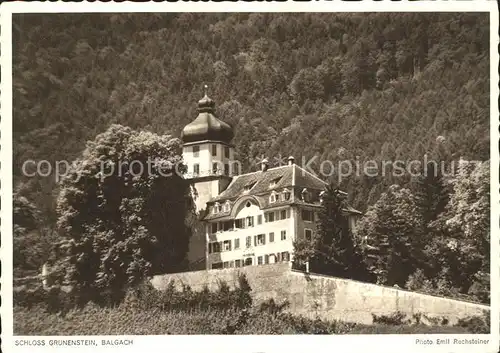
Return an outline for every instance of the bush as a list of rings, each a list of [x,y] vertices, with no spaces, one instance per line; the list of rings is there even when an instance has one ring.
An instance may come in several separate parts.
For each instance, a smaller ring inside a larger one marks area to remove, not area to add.
[[[372,313],[373,321],[373,323],[387,325],[405,325],[410,324],[411,320],[407,319],[406,320],[407,315],[399,311],[389,315],[384,315],[376,316],[378,315]]]
[[[460,327],[466,329],[470,333],[489,334],[491,329],[490,322],[491,317],[488,312],[484,311],[482,316],[470,316],[465,318],[459,319],[455,327]]]

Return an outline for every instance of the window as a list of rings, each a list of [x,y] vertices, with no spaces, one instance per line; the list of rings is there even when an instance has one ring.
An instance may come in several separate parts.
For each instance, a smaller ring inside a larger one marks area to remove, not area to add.
[[[282,230],[284,231],[281,231],[281,238],[282,242],[284,240],[286,240],[286,230]]]
[[[234,240],[234,249],[239,249],[240,247],[240,238],[239,240],[238,238]]]
[[[244,187],[244,191],[248,192],[249,191],[253,188],[252,187],[257,183],[255,182],[248,184]]]
[[[227,240],[223,242],[223,247],[224,251],[231,251],[231,240]]]
[[[223,263],[219,262],[217,263],[213,263],[211,266],[212,269],[221,269],[223,267]]]
[[[287,216],[287,210],[282,210],[281,212],[280,219],[285,219],[289,218]]]
[[[246,217],[246,223],[247,227],[253,227],[254,225],[254,217],[252,216],[248,216],[250,217]]]
[[[274,222],[275,218],[274,212],[269,212],[265,213],[266,224],[268,222]]]
[[[282,252],[281,255],[281,260],[284,262],[288,262],[289,260],[289,252]]]
[[[213,144],[212,147],[212,156],[217,156],[217,145]]]
[[[218,163],[214,162],[212,165],[212,170],[213,174],[217,174],[218,172]]]
[[[310,229],[306,229],[304,230],[305,238],[306,240],[310,241],[312,238],[312,230]]]
[[[307,189],[305,188],[304,188],[301,193],[302,199],[303,201],[308,202],[310,201],[310,195]]]
[[[195,157],[199,157],[199,155],[200,147],[198,146],[193,146],[193,156]]]
[[[233,229],[233,222],[231,221],[227,221],[223,222],[223,229],[224,231],[228,231]]]
[[[265,264],[269,264],[269,255],[265,255],[264,258],[264,262]]]
[[[235,222],[235,228],[239,229],[243,229],[244,227],[244,219],[240,218],[241,219],[236,219]]]
[[[229,147],[226,146],[224,149],[225,158],[230,158],[230,151]]]
[[[255,236],[255,246],[264,245],[265,245],[265,234],[260,234]]]
[[[270,232],[272,233],[269,233],[269,240],[270,244],[272,242],[274,242],[274,232]]]
[[[251,236],[247,236],[246,239],[246,248],[250,248],[251,246]]]
[[[224,269],[229,268],[229,262],[227,261],[225,262],[223,262],[223,267]]]
[[[230,262],[229,260],[229,266],[230,268],[234,268],[235,267],[235,263],[232,259]]]
[[[279,177],[271,181],[269,187],[272,188],[276,187],[277,183],[281,180],[282,177]]]
[[[224,164],[224,173],[225,175],[229,175],[230,174],[229,171],[229,164]]]
[[[245,261],[245,266],[251,266],[253,263],[252,258],[246,258]]]
[[[211,226],[211,233],[216,233],[218,230],[218,223],[212,223]]]
[[[262,256],[258,256],[257,260],[257,264],[260,265],[264,264],[263,263],[263,258]]]
[[[215,214],[219,212],[220,205],[218,204],[220,203],[215,203],[213,207],[213,213]]]
[[[291,194],[289,190],[287,189],[285,189],[283,193],[283,196],[285,201],[289,201],[291,197]]]
[[[211,242],[213,243],[209,243],[209,253],[216,253],[220,252],[220,243],[216,242]]]
[[[230,206],[229,202],[226,202],[224,205],[224,212],[229,212],[230,210]]]
[[[260,225],[262,224],[262,215],[258,215],[257,218],[257,224]]]
[[[312,222],[314,216],[312,211],[308,210],[302,210],[302,219],[305,221]]]
[[[277,201],[276,194],[273,192],[270,196],[270,203],[275,203]]]
[[[193,174],[195,175],[199,175],[200,171],[199,166],[199,164],[194,164],[193,167]]]
[[[241,267],[242,263],[242,261],[240,260],[235,260],[235,267],[237,268]]]

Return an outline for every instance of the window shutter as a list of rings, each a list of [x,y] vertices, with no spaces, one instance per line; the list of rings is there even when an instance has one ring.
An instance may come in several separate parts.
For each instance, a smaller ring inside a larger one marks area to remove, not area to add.
[[[262,234],[263,244],[264,246],[266,243],[266,235],[264,234]]]
[[[257,246],[258,242],[257,244],[257,240],[258,236],[256,234],[254,237],[254,246]]]

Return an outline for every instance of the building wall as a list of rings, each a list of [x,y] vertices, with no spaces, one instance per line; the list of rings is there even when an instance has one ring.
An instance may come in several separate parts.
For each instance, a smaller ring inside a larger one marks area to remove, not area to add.
[[[194,164],[199,164],[199,171],[201,176],[206,176],[211,174],[213,170],[212,164],[216,162],[219,164],[219,169],[223,172],[224,168],[224,164],[229,164],[231,167],[231,161],[234,161],[234,147],[218,142],[201,142],[203,143],[190,144],[183,147],[183,159],[188,168],[187,177],[191,177],[194,172]],[[193,150],[194,145],[199,147],[199,152],[198,157],[195,157]],[[216,156],[212,156],[212,145],[217,145],[217,152]],[[224,151],[225,147],[229,147],[229,158],[226,157]]]
[[[246,207],[244,203],[241,208],[237,211],[234,219],[245,218],[249,216],[254,216],[254,227],[218,232],[212,235],[211,228],[211,223],[208,223],[207,232],[207,238],[208,242],[223,242],[229,240],[231,241],[231,251],[223,251],[219,253],[212,253],[208,255],[207,268],[211,268],[212,264],[222,262],[227,262],[245,259],[252,258],[252,264],[257,264],[257,257],[262,256],[264,261],[265,255],[269,255],[284,252],[292,253],[293,249],[293,219],[290,214],[289,218],[266,223],[264,213],[266,213],[253,203],[250,207]],[[265,233],[265,244],[255,246],[254,236]],[[251,236],[251,247],[246,248],[246,240],[247,236]],[[234,239],[239,239],[240,244],[239,249],[234,249]],[[257,221],[258,214],[262,216],[262,224],[258,226]],[[286,231],[286,239],[281,241],[281,231]],[[274,233],[274,241],[270,243],[269,238],[269,233]],[[284,209],[289,210],[289,206],[285,208],[278,208],[274,211],[280,211]]]
[[[238,269],[228,269],[190,272],[157,276],[152,279],[153,286],[158,289],[165,289],[172,279],[178,286],[182,283],[190,285],[193,290],[201,290],[205,284],[212,290],[217,289],[219,280],[226,281],[231,287],[237,283],[238,273],[245,273],[252,289],[251,293],[256,304],[273,297],[279,304],[288,299],[290,304],[288,311],[311,318],[318,316],[323,319],[338,320],[368,324],[372,323],[372,313],[378,315],[389,315],[397,311],[404,312],[410,316],[417,313],[422,313],[429,317],[447,317],[450,324],[454,324],[459,318],[471,315],[480,315],[484,309],[490,311],[488,306],[445,298],[432,296],[399,289],[332,277],[316,275],[309,275],[291,270],[287,263],[256,266],[251,266]]]

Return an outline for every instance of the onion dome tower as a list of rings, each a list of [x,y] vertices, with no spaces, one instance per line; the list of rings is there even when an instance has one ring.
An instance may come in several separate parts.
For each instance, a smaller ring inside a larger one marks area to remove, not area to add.
[[[182,130],[181,138],[183,142],[183,158],[188,170],[186,177],[193,180],[194,185],[198,190],[197,209],[204,209],[208,200],[224,190],[233,175],[239,174],[239,164],[234,161],[234,146],[230,143],[235,135],[231,126],[217,118],[215,112],[215,102],[208,96],[206,84],[204,97],[198,103],[198,116]],[[206,190],[208,194],[202,195],[202,183],[210,183],[210,192]]]
[[[212,99],[208,97],[206,90],[208,86],[205,86],[205,95],[198,103],[198,115],[196,119],[189,124],[185,126],[182,132],[181,137],[184,144],[190,144],[208,141],[218,142],[229,146],[234,136],[233,128],[228,124],[218,119],[215,115],[215,103]]]
[[[230,125],[218,119],[215,114],[215,102],[207,95],[207,87],[205,84],[205,95],[198,103],[198,116],[182,130],[181,138],[183,142],[183,159],[187,169],[186,178],[191,180],[192,192],[197,212],[201,215],[207,207],[207,202],[225,190],[232,180],[232,176],[240,173],[239,163],[234,160],[234,147],[231,143],[234,133]],[[208,249],[207,240],[204,231],[196,232],[191,236],[188,255],[189,267],[193,270],[205,269],[206,258]]]

